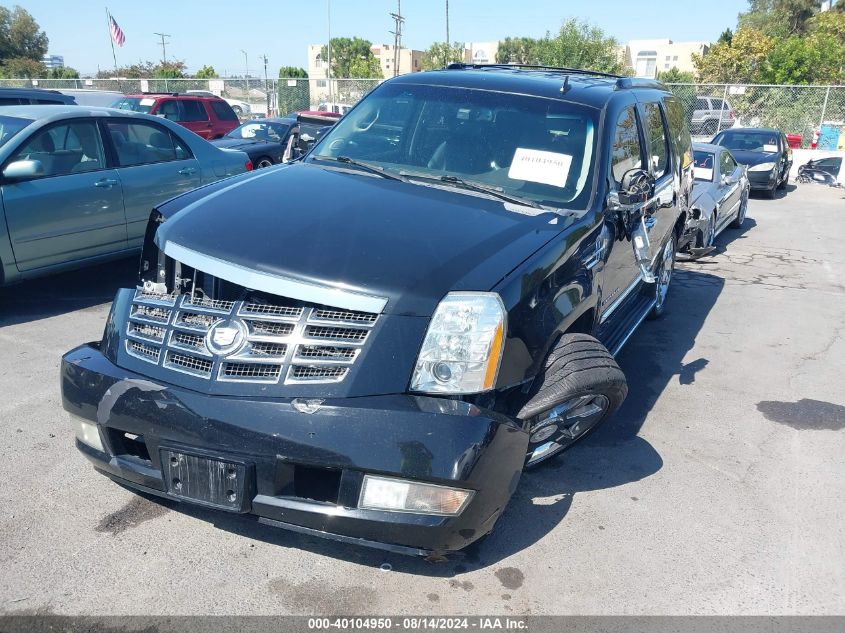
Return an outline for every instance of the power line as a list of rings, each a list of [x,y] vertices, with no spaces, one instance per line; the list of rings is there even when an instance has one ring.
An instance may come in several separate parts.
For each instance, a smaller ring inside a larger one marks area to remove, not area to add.
[[[389,32],[394,35],[394,76],[398,76],[401,57],[400,52],[402,44],[402,29],[404,22],[404,18],[401,14],[401,0],[397,0],[397,12],[388,14],[394,19],[394,29],[396,30]]]

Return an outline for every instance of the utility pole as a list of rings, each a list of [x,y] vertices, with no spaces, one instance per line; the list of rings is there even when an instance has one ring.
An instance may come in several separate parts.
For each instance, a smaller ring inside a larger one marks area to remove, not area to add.
[[[170,34],[160,33],[153,33],[160,37],[161,42],[160,42],[162,49],[162,63],[166,63],[167,60],[166,55],[166,44],[170,42],[165,42],[165,38],[170,37]]]
[[[397,13],[390,13],[390,15],[394,20],[394,31],[390,32],[394,35],[394,70],[393,75],[396,76],[399,74],[399,69],[401,57],[402,33],[402,28],[405,20],[401,14],[401,0],[397,0]]]
[[[259,57],[263,60],[264,67],[265,89],[266,99],[267,101],[266,116],[270,117],[270,91],[269,86],[267,69],[268,63],[268,58],[266,54],[264,54]]]
[[[332,97],[333,93],[331,74],[331,0],[327,0],[328,24],[327,64],[326,75],[328,81],[329,95],[329,103],[334,102]]]
[[[449,0],[446,0],[446,40],[447,52],[451,44],[450,43],[449,19]]]
[[[248,69],[248,56],[246,50],[240,49],[244,56],[245,63],[244,86],[244,99],[248,101],[249,93],[248,74],[249,76]]]

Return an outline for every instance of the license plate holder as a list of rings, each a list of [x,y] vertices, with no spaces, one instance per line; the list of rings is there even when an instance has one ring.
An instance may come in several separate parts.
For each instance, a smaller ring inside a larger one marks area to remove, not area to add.
[[[252,468],[250,464],[222,458],[170,449],[161,449],[160,453],[163,477],[167,492],[174,497],[205,506],[236,512],[247,512],[249,503],[248,493],[251,484]]]

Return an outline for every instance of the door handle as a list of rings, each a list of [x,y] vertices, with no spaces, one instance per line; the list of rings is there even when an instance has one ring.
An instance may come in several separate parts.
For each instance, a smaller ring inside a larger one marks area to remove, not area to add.
[[[104,178],[96,182],[95,187],[110,188],[119,184],[117,180],[113,179]]]
[[[196,168],[191,167],[187,167],[187,168],[180,169],[178,173],[182,175],[192,175],[197,172]]]

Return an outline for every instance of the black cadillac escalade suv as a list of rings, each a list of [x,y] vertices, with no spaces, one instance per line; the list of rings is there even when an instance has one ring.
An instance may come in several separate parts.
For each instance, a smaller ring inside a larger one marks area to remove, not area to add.
[[[691,145],[679,102],[657,82],[568,69],[454,65],[441,71],[409,74],[383,83],[357,105],[300,160],[206,186],[159,205],[151,214],[137,287],[118,291],[102,339],[71,351],[62,359],[61,382],[64,407],[78,417],[77,446],[102,474],[140,491],[254,516],[264,523],[313,534],[415,554],[458,550],[493,530],[524,470],[566,449],[614,413],[628,393],[625,379],[613,357],[644,318],[663,312],[692,183]]]

